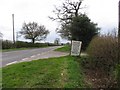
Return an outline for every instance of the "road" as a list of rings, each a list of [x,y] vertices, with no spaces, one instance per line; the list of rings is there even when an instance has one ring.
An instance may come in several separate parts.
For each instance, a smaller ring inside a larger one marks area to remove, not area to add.
[[[45,53],[52,51],[57,48],[62,47],[60,46],[56,46],[54,47],[40,48],[35,49],[23,50],[16,51],[4,52],[2,54],[2,65],[0,65],[0,67],[4,67],[4,66],[12,64],[17,62],[21,62],[27,60],[37,59],[41,57],[42,56],[46,57],[45,56]]]

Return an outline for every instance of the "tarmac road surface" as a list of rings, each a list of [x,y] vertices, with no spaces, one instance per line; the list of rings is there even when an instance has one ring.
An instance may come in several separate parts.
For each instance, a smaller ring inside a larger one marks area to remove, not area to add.
[[[3,67],[7,65],[13,64],[19,62],[28,61],[26,60],[30,61],[31,60],[44,58],[55,57],[56,55],[56,57],[60,56],[64,56],[68,54],[54,52],[53,49],[54,51],[57,47],[58,48],[63,46],[54,46],[54,47],[40,48],[33,49],[23,50],[14,51],[4,52],[2,54],[2,65],[1,63],[0,67]]]

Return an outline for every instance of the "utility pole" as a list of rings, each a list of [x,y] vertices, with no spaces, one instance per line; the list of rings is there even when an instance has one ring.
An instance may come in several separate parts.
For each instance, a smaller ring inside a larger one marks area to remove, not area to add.
[[[13,24],[13,42],[15,46],[15,38],[14,27],[14,14],[12,14],[12,18]]]

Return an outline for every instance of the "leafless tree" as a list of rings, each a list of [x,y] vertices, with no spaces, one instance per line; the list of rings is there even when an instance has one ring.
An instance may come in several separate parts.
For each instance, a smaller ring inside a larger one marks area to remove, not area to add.
[[[31,24],[31,22],[27,24],[25,23],[24,23],[20,32],[21,35],[25,35],[23,36],[27,39],[31,39],[32,41],[33,44],[35,41],[39,41],[45,39],[49,33],[48,29],[47,31],[44,25],[40,25],[40,27],[36,22],[32,22]]]
[[[62,3],[62,6],[58,7],[55,6],[55,10],[53,10],[53,13],[57,16],[55,17],[48,17],[54,21],[58,21],[60,24],[61,25],[59,29],[58,27],[56,30],[59,34],[60,32],[60,35],[61,37],[66,39],[70,39],[71,34],[70,36],[69,26],[73,18],[73,17],[77,17],[81,14],[80,9],[84,8],[85,7],[81,7],[83,0],[74,1],[70,0],[64,0],[66,1]],[[67,36],[69,37],[66,37]]]
[[[57,20],[61,22],[62,21],[63,22],[64,21],[65,22],[71,20],[72,20],[73,17],[77,17],[80,13],[80,9],[82,9],[81,6],[81,5],[83,1],[84,0],[80,0],[76,2],[74,0],[74,2],[70,0],[65,0],[65,2],[61,4],[63,5],[60,7],[56,7],[55,5],[55,10],[53,10],[53,13],[55,13],[57,17],[56,18],[52,17],[48,17],[53,20]]]

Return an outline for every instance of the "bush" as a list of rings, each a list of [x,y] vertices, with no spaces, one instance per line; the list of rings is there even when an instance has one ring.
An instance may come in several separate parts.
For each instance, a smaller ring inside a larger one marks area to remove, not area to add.
[[[108,73],[111,71],[113,71],[113,70],[118,62],[118,43],[116,37],[113,37],[112,35],[109,35],[105,36],[100,36],[93,38],[93,39],[90,44],[88,48],[87,47],[87,52],[90,56],[92,58],[91,62],[92,66],[95,66],[93,67],[98,68]]]
[[[13,42],[9,40],[5,40],[3,41],[2,39],[2,49],[10,49],[14,47]]]

